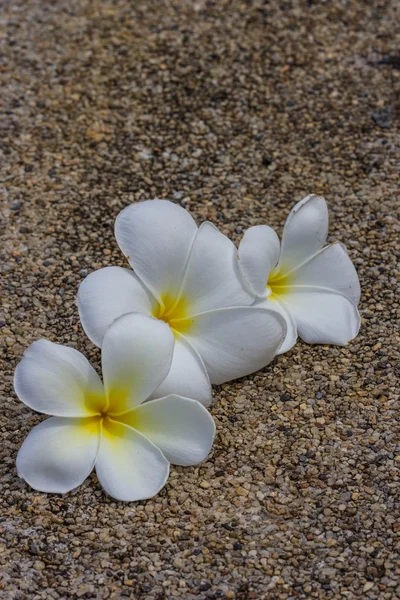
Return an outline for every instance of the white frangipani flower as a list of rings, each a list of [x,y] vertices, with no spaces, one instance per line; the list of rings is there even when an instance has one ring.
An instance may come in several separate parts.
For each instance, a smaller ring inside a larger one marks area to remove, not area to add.
[[[196,399],[207,405],[210,382],[217,384],[246,375],[265,366],[273,359],[285,336],[285,324],[280,315],[260,308],[249,307],[255,299],[246,289],[238,266],[237,251],[231,241],[207,221],[198,228],[189,213],[183,208],[168,201],[155,199],[131,205],[118,215],[115,227],[116,239],[134,271],[119,267],[107,267],[94,272],[83,281],[78,292],[78,305],[83,328],[95,345],[101,346],[106,328],[120,315],[134,311],[155,317],[168,323],[175,336],[174,355],[170,373],[157,392],[161,396],[172,392]]]
[[[81,353],[71,348],[43,340],[36,341],[28,348],[16,369],[14,384],[17,395],[26,405],[42,413],[52,416],[35,427],[26,438],[17,456],[17,472],[34,489],[45,492],[65,493],[80,485],[95,467],[98,479],[107,493],[116,499],[130,501],[153,497],[166,484],[170,464],[193,465],[205,459],[212,445],[215,429],[212,417],[198,401],[173,395],[145,402],[169,373],[175,341],[172,332],[165,323],[139,314],[129,314],[118,319],[108,328],[103,340],[102,355],[103,384],[96,372]]]
[[[284,227],[281,245],[277,235],[273,229],[265,225],[251,227],[245,233],[239,247],[240,266],[250,289],[257,298],[255,305],[259,307],[273,308],[285,318],[287,326],[287,335],[278,353],[286,352],[295,344],[298,334],[305,342],[344,345],[358,334],[360,319],[357,307],[360,297],[360,287],[357,274],[343,244],[336,242],[324,247],[328,231],[328,211],[325,199],[312,194],[296,204],[289,214]]]

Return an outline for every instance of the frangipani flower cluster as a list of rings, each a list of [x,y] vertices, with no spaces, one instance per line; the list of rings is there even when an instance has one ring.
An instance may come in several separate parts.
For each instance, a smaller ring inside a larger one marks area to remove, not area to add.
[[[23,443],[17,458],[17,471],[33,488],[41,491],[64,493],[81,484],[94,468],[101,484],[108,494],[120,500],[137,500],[151,497],[161,489],[167,480],[170,464],[193,465],[205,459],[211,448],[215,432],[214,422],[206,408],[211,402],[211,386],[244,376],[264,367],[278,354],[294,346],[298,334],[307,342],[344,344],[357,334],[359,323],[357,307],[360,293],[357,274],[342,245],[336,243],[323,248],[327,236],[328,214],[325,200],[312,195],[298,203],[291,212],[286,222],[281,245],[275,231],[264,225],[251,228],[245,233],[238,252],[229,239],[207,222],[198,227],[186,210],[166,200],[151,200],[129,206],[117,217],[115,231],[117,241],[132,269],[110,266],[91,273],[81,285],[78,294],[78,308],[83,327],[89,338],[102,349],[103,383],[83,355],[71,348],[40,340],[29,347],[15,372],[15,390],[20,399],[28,406],[51,417],[34,428]]]

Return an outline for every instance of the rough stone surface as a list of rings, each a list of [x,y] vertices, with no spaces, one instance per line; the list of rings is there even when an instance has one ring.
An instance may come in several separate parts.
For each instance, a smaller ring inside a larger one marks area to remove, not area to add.
[[[400,141],[399,114],[399,3],[395,0],[269,0],[166,0],[158,3],[150,0],[4,0],[1,4],[1,164],[3,287],[0,482],[0,597],[12,600],[83,598],[290,600],[299,598],[391,600],[399,597],[399,412],[397,387],[399,370],[399,217]],[[94,474],[78,490],[63,497],[34,492],[16,475],[15,456],[26,434],[41,418],[18,402],[12,390],[12,372],[24,349],[40,336],[78,348],[99,366],[99,351],[83,336],[74,299],[78,284],[92,269],[124,262],[113,236],[113,221],[120,210],[131,202],[156,196],[173,199],[190,210],[198,221],[209,219],[237,242],[248,225],[268,223],[280,230],[293,203],[311,192],[325,195],[331,210],[330,240],[343,240],[360,273],[362,327],[359,337],[346,348],[299,345],[261,372],[216,389],[213,410],[219,431],[210,459],[196,468],[173,468],[167,487],[154,500],[133,504],[116,503],[102,492]]]

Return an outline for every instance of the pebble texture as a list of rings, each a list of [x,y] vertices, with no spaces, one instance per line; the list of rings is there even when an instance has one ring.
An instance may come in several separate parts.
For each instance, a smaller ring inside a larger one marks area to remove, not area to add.
[[[4,0],[1,4],[1,163],[0,189],[3,212],[3,299],[0,428],[0,597],[11,600],[98,598],[283,600],[302,599],[393,600],[400,597],[399,560],[400,509],[398,380],[399,370],[399,261],[400,139],[399,116],[400,66],[399,3],[395,0],[264,0],[134,0]],[[330,204],[330,240],[343,240],[357,267],[362,284],[361,335],[347,347],[309,346],[301,342],[263,371],[216,389],[212,411],[219,431],[209,460],[194,468],[173,468],[167,487],[154,500],[133,504],[117,503],[104,494],[93,474],[79,489],[63,497],[34,492],[16,475],[15,456],[26,434],[42,419],[17,401],[12,388],[13,370],[26,346],[41,336],[82,350],[99,368],[99,351],[83,336],[74,299],[79,282],[93,269],[124,262],[113,235],[114,218],[128,203],[156,196],[172,199],[189,209],[199,222],[208,218],[237,242],[248,225],[268,223],[280,231],[292,205],[310,192],[324,195]]]

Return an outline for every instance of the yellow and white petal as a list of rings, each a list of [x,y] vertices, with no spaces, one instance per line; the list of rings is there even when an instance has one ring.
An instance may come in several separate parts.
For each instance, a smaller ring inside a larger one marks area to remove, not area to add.
[[[237,250],[232,242],[211,223],[206,222],[201,225],[195,238],[180,294],[189,316],[218,308],[251,305],[254,297],[246,291],[239,268]]]
[[[336,242],[324,248],[309,260],[290,274],[290,286],[304,285],[311,286],[316,286],[330,289],[341,293],[348,297],[358,306],[360,298],[360,286],[358,276],[355,268],[348,255],[344,246],[340,243]]]
[[[69,418],[51,417],[33,428],[23,443],[17,456],[16,464],[18,475],[36,490],[49,493],[65,493],[79,486],[90,474],[95,464],[100,441],[100,418],[75,419]]]
[[[271,362],[279,349],[286,334],[286,325],[283,318],[278,314],[263,308],[251,307],[226,308],[207,312],[195,316],[190,319],[191,325],[185,336],[198,352],[203,360],[209,375],[211,383],[218,384],[247,375],[264,367]]]
[[[14,386],[16,394],[23,403],[39,412],[50,415],[64,417],[83,417],[98,413],[104,407],[104,391],[102,382],[93,368],[82,354],[75,349],[42,339],[31,344],[25,352],[21,361],[16,368],[14,378]]]
[[[283,273],[286,273],[302,263],[321,249],[325,243],[327,235],[329,219],[328,214],[328,209],[324,198],[314,195],[310,195],[297,203],[291,211],[286,221],[283,232],[282,238],[280,259],[277,270]]]
[[[124,424],[106,418],[103,422],[102,438],[96,463],[96,472],[100,483],[106,492],[115,499],[126,501],[135,501],[149,498],[157,494],[167,481],[169,473],[169,463],[159,448],[139,432]]]
[[[204,364],[200,356],[193,346],[186,340],[184,336],[176,332],[175,335],[175,344],[171,368],[166,378],[151,396],[151,399],[161,398],[170,394],[175,394],[196,400],[205,406],[211,405],[212,395],[211,384]]]
[[[340,293],[322,288],[304,286],[292,288],[290,294],[285,295],[285,305],[292,314],[296,322],[299,336],[307,343],[332,344],[345,345],[359,333],[360,317],[356,305],[348,298]]]
[[[114,266],[100,269],[88,275],[79,287],[77,299],[80,318],[85,332],[94,344],[100,347],[107,327],[117,318],[131,312],[138,312],[147,315],[153,315],[158,303],[133,272],[129,269]]]
[[[290,350],[295,344],[297,340],[297,326],[292,314],[286,307],[283,299],[279,298],[274,295],[272,295],[255,306],[269,309],[279,313],[284,319],[286,323],[286,335],[282,344],[277,353],[278,354],[282,354]]]
[[[250,227],[245,233],[239,245],[239,265],[248,284],[251,291],[260,298],[267,298],[267,285],[268,277],[271,271],[278,263],[280,252],[280,243],[279,238],[275,231],[270,227],[265,225]]]
[[[117,217],[115,225],[115,234],[119,246],[140,279],[158,300],[162,302],[166,295],[175,298],[180,288],[193,242],[197,232],[197,227],[193,219],[187,211],[180,206],[166,200],[155,199],[133,204],[124,209]]]
[[[109,403],[107,410],[109,414],[117,414],[129,410],[146,400],[158,387],[168,374],[170,369],[175,341],[172,331],[165,322],[136,313],[130,313],[119,318],[108,328],[103,340],[102,351],[102,366],[105,392]]]
[[[198,401],[174,395],[169,396],[148,402],[128,413],[123,416],[123,421],[139,431],[161,449],[167,460],[173,464],[186,466],[197,464],[205,459],[209,453],[215,436],[215,425],[211,415]]]

